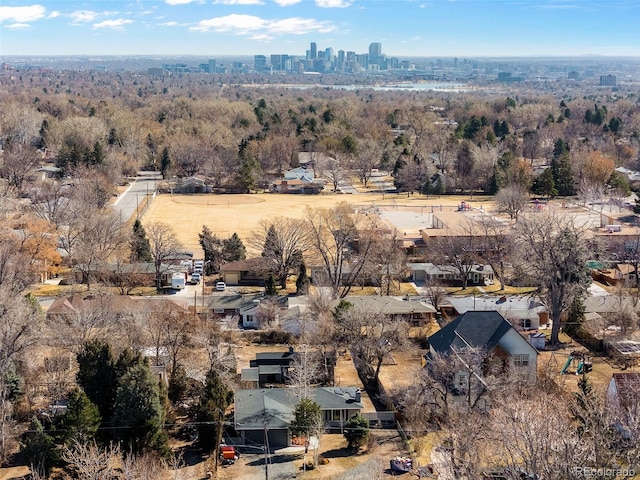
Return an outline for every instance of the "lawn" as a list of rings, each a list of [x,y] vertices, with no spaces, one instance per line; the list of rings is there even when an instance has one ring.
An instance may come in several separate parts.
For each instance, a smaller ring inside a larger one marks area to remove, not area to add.
[[[306,195],[259,193],[232,195],[202,194],[179,195],[163,194],[156,197],[142,215],[142,223],[163,222],[172,226],[178,239],[185,248],[194,252],[196,257],[202,257],[202,250],[197,240],[204,224],[221,238],[227,238],[236,232],[248,247],[261,220],[267,220],[279,217],[304,218],[306,207],[321,208],[331,208],[344,201],[356,207],[383,206],[393,207],[406,206],[442,205],[444,197],[427,197],[420,195],[405,196],[396,194],[366,193],[351,195],[324,193],[317,195]],[[466,196],[446,196],[446,204],[457,205],[462,199],[469,200]]]

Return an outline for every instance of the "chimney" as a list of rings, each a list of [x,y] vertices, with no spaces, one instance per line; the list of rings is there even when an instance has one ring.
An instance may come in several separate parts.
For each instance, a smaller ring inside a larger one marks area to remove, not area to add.
[[[361,402],[361,390],[358,388],[355,393],[355,401],[357,402]]]

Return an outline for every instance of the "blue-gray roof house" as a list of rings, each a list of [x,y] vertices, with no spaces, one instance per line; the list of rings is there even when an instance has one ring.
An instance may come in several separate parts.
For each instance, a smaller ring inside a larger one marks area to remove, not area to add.
[[[483,364],[485,371],[490,367],[493,373],[499,371],[508,374],[515,374],[535,378],[537,371],[537,360],[538,352],[498,311],[468,311],[458,317],[428,338],[429,346],[429,355],[433,356],[437,354],[445,357],[454,352],[463,356],[465,351],[476,350],[482,353],[485,357]]]
[[[296,394],[296,390],[291,388],[271,388],[267,389],[244,389],[235,391],[234,418],[235,428],[245,444],[264,445],[266,434],[271,448],[289,446],[291,437],[289,428],[294,418],[294,410],[300,399]],[[359,389],[355,387],[316,387],[311,389],[310,398],[320,406],[323,420],[326,428],[335,429],[341,429],[346,421],[353,415],[361,411],[364,407]]]

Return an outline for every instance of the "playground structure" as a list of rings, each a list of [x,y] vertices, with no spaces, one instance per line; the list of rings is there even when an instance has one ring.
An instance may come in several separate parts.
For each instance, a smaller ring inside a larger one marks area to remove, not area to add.
[[[575,352],[571,352],[560,373],[564,375],[569,373],[569,369],[572,364],[577,362],[577,365],[575,369],[575,374],[578,375],[589,373],[592,371],[593,366],[591,358],[592,357],[585,352],[573,351]]]

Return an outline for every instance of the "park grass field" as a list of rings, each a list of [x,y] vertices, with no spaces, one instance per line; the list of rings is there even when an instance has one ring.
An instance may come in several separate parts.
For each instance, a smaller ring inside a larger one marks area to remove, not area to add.
[[[204,224],[221,238],[227,238],[236,232],[248,248],[260,221],[280,217],[303,218],[307,207],[318,208],[331,208],[344,201],[356,207],[383,206],[393,207],[408,206],[440,205],[444,203],[453,207],[466,197],[449,196],[445,197],[426,197],[422,195],[367,193],[352,195],[333,194],[305,195],[263,193],[251,194],[220,195],[212,194],[163,194],[156,197],[146,209],[142,216],[142,225],[157,222],[167,223],[173,228],[178,239],[186,249],[194,252],[194,256],[202,258],[203,254],[198,241],[198,236]]]

